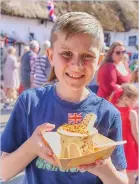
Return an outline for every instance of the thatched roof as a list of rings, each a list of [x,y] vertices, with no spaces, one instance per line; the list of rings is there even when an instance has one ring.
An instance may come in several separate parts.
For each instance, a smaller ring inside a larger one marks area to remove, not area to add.
[[[39,1],[27,0],[0,0],[1,2],[1,13],[7,15],[22,17],[28,18],[43,19],[48,19],[48,12],[46,6],[46,1],[42,0],[44,1],[37,0]]]
[[[101,23],[104,29],[104,30],[111,31],[116,31],[121,32],[128,31],[134,28],[138,29],[138,3],[137,1],[125,0],[106,1],[100,0],[102,1],[92,1],[94,2],[88,1],[90,2],[85,1],[81,1],[75,2],[76,1],[68,2],[56,2],[56,14],[59,15],[60,15],[66,12],[73,11],[83,11],[87,12],[92,15],[96,17]]]
[[[55,0],[55,10],[56,16],[59,16],[67,12],[74,11],[84,11],[96,17],[101,23],[105,31],[116,31],[121,32],[128,31],[132,29],[138,29],[138,2],[136,1],[127,0],[123,1],[124,0],[107,1],[101,0],[103,1],[92,1],[94,2],[88,1],[80,1],[78,0],[77,2],[73,1],[57,1]],[[4,14],[15,16],[25,17],[29,18],[48,19],[48,12],[46,6],[46,0],[0,0],[1,2],[1,13]]]

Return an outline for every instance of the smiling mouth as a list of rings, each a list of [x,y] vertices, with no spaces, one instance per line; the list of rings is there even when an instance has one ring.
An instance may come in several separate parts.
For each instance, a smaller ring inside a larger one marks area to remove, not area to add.
[[[66,73],[67,76],[72,79],[77,80],[84,78],[85,75],[83,75],[77,76],[79,75],[74,75]]]

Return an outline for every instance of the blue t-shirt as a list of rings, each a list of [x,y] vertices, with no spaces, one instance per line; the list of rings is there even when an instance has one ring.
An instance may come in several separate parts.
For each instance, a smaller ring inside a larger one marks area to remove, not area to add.
[[[56,125],[54,132],[57,128],[68,120],[68,113],[82,113],[83,118],[87,114],[91,112],[97,114],[97,119],[95,125],[99,132],[99,133],[112,139],[116,141],[122,140],[121,122],[120,115],[118,111],[114,106],[104,99],[97,96],[91,91],[86,99],[79,103],[74,103],[68,102],[63,100],[56,94],[55,85],[49,85],[42,88],[26,90],[18,99],[10,118],[8,123],[2,135],[1,140],[1,150],[4,152],[10,153],[14,151],[20,147],[33,133],[37,126],[47,122],[52,123]],[[42,159],[37,157],[27,167],[25,171],[25,184],[66,184],[100,184],[101,182],[98,177],[90,173],[86,172],[82,173],[75,168],[63,171],[58,167],[53,166]],[[126,162],[124,153],[123,146],[117,146],[115,150],[112,155],[112,160],[117,170],[122,170],[126,168]]]

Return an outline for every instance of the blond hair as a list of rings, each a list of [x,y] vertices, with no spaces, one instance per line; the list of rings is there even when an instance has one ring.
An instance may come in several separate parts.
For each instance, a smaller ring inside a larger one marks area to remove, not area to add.
[[[129,83],[125,83],[121,85],[121,87],[123,90],[123,95],[119,98],[122,98],[126,96],[126,97],[131,98],[138,98],[139,95],[138,90],[133,84]]]
[[[7,54],[10,54],[15,55],[16,51],[16,48],[12,46],[9,46],[7,49]]]
[[[59,32],[64,33],[66,37],[65,39],[66,39],[71,36],[76,35],[82,35],[84,34],[89,35],[97,41],[97,45],[96,45],[100,50],[103,48],[104,40],[104,36],[103,29],[100,23],[96,18],[89,14],[84,12],[69,12],[59,17],[54,24],[53,28],[52,28],[50,40],[51,44],[51,46],[52,48]],[[50,82],[55,79],[56,79],[54,68],[52,68],[48,81]]]
[[[24,53],[28,52],[30,50],[29,46],[25,45],[24,48]]]
[[[51,47],[50,41],[46,40],[45,40],[42,46],[41,53],[41,55],[46,55],[46,50]]]

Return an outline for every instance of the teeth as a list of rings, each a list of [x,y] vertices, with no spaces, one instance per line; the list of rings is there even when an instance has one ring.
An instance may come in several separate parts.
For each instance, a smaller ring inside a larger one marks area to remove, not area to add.
[[[68,75],[71,77],[76,78],[80,78],[82,76],[78,76],[70,74]]]

